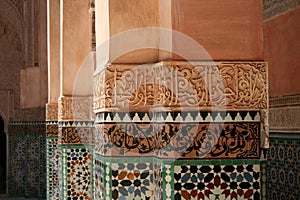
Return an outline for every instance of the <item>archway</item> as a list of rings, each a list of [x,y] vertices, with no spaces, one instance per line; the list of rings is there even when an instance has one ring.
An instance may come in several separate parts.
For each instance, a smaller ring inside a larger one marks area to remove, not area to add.
[[[0,194],[5,194],[6,192],[6,164],[7,158],[6,160],[7,150],[7,142],[6,135],[4,131],[4,122],[1,116],[0,117]]]

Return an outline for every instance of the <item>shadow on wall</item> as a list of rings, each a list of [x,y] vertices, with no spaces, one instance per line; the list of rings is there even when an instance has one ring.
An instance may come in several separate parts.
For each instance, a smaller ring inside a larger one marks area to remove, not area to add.
[[[4,122],[1,116],[0,117],[0,194],[5,194],[6,192],[6,148],[6,135],[4,131]]]

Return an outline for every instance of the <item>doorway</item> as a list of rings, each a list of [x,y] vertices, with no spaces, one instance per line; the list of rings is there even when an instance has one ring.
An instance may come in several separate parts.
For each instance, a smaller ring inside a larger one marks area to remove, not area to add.
[[[2,117],[0,115],[0,194],[5,194],[6,192],[6,166],[7,146],[7,142],[6,135],[4,131],[4,122]]]

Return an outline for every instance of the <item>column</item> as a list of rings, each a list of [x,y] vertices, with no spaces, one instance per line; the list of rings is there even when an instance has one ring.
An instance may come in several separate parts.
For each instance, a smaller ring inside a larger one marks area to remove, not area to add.
[[[59,165],[58,160],[61,155],[58,149],[58,100],[60,92],[60,18],[60,0],[47,0],[47,28],[48,32],[47,36],[48,58],[48,102],[46,106],[46,137],[47,135],[46,143],[47,165],[47,199],[50,200],[59,199],[60,190],[59,189],[59,184],[58,175]]]
[[[262,14],[260,1],[238,2],[233,0],[222,2],[216,0],[204,1],[187,0],[177,1],[155,1],[113,0],[109,1],[96,1],[97,67],[94,77],[95,144],[94,175],[95,199],[203,199],[248,198],[259,199],[261,195],[261,180],[260,163],[261,149],[268,146],[264,133],[261,113],[268,108],[267,73],[267,63],[263,62],[262,45]]]
[[[90,10],[93,3],[88,0],[78,1],[60,0],[60,64],[60,95],[58,101],[58,149],[61,155],[59,162],[59,187],[60,199],[92,199],[92,178],[93,138],[93,124],[92,101],[92,75],[94,71],[94,56],[92,52],[92,28],[91,30],[92,19]]]

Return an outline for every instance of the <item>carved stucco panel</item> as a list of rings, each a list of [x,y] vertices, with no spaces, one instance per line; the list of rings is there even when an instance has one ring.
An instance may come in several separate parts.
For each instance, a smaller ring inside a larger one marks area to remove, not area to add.
[[[93,118],[92,101],[92,97],[62,97],[59,99],[58,106],[58,119],[61,120],[71,120],[69,121],[76,120],[92,120]]]
[[[268,105],[267,76],[267,64],[263,62],[252,62],[246,63],[236,62],[202,63],[200,62],[191,64],[184,62],[164,62],[146,66],[128,65],[112,65],[108,67],[103,71],[95,76],[94,81],[94,110],[111,109],[138,111],[148,110],[154,106],[160,106],[172,109],[209,109],[213,108],[241,110],[245,109],[252,110],[266,109]]]

